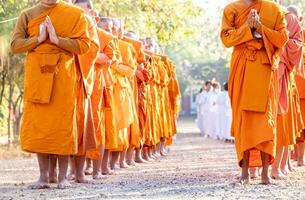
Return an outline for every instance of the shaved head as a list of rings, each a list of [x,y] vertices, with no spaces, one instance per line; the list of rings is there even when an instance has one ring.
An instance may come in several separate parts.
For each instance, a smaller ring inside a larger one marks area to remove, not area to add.
[[[85,12],[87,14],[91,16],[94,16],[94,9],[93,4],[91,0],[75,0],[74,3],[75,6],[82,8]]]
[[[100,18],[100,19],[98,23],[98,27],[99,27],[106,31],[110,33],[112,33],[113,26],[113,22],[112,19],[104,17]]]
[[[300,8],[294,5],[291,5],[287,7],[287,11],[288,11],[293,14],[298,18],[302,17],[301,16],[301,10],[299,9]]]
[[[124,35],[127,37],[138,40],[139,38],[139,37],[137,33],[133,31],[129,31]]]
[[[113,19],[112,20],[113,25],[112,29],[112,33],[113,35],[119,37],[120,39],[123,35],[123,28],[122,23],[120,19],[115,18]]]

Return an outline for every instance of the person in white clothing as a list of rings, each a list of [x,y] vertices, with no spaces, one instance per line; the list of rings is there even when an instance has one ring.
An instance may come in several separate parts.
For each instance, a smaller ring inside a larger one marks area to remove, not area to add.
[[[218,101],[218,97],[220,93],[221,90],[220,85],[218,82],[214,82],[212,86],[213,86],[213,90],[211,92],[210,99],[209,97],[210,105],[210,113],[209,122],[210,120],[209,127],[209,132],[212,138],[219,139],[220,139],[219,120],[219,116]]]
[[[198,115],[197,124],[201,132],[202,137],[203,136],[211,134],[210,133],[210,129],[209,123],[210,125],[210,118],[209,120],[210,114],[210,97],[212,84],[211,81],[206,81],[205,84],[205,88],[200,94],[196,100],[198,110],[199,114]]]

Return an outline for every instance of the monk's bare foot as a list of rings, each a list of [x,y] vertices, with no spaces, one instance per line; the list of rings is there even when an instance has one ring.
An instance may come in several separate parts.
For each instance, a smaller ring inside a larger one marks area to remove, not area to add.
[[[91,182],[87,179],[86,178],[84,175],[80,175],[75,177],[75,182],[78,183],[82,183],[87,184]]]
[[[115,172],[109,168],[104,168],[106,169],[102,169],[102,175],[115,175]]]
[[[289,163],[288,165],[288,169],[290,173],[292,173],[296,171],[294,168],[295,167],[291,167],[293,166]]]
[[[103,179],[102,173],[100,172],[96,172],[98,173],[93,174],[93,179],[95,180],[99,180]]]
[[[288,168],[289,167],[283,167],[285,168],[281,168],[282,175],[283,173],[286,177],[290,172]]]
[[[280,171],[282,170],[272,170],[271,174],[271,178],[275,180],[285,180],[288,178]]]
[[[160,155],[163,157],[167,156],[168,155],[164,152],[166,151],[160,151]]]
[[[75,180],[75,176],[74,173],[69,173],[67,176],[67,180],[71,180],[69,181],[74,180]]]
[[[57,188],[60,189],[66,189],[71,187],[72,185],[67,181],[69,180],[64,179],[63,181],[59,182]]]
[[[272,184],[271,178],[267,175],[262,175],[262,177],[261,184],[265,185],[269,185]]]
[[[299,167],[305,166],[304,160],[298,160],[297,165]]]
[[[86,168],[85,171],[85,175],[92,175],[93,171],[94,170],[90,167],[91,168]]]
[[[147,161],[146,161],[141,157],[137,157],[139,158],[135,158],[135,162],[137,163],[141,163],[139,164],[143,163],[147,163]]]
[[[126,165],[132,166],[136,166],[136,164],[134,160],[130,160],[126,162],[128,164]]]
[[[121,169],[128,168],[128,166],[126,162],[125,161],[120,163],[120,167]]]
[[[39,180],[39,181],[36,182],[28,186],[28,189],[34,190],[41,189],[49,189],[50,187],[49,183],[48,182]]]
[[[251,183],[250,176],[249,175],[247,176],[242,176],[240,179],[240,184],[243,185],[247,185]]]
[[[50,176],[49,181],[49,183],[57,183],[58,181],[56,177],[52,177],[52,179]]]

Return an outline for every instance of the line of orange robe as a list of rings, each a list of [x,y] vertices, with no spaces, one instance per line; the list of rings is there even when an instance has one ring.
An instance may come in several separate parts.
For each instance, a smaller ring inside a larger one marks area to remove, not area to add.
[[[83,12],[79,9],[71,6],[63,2],[59,2],[55,7],[39,12],[38,9],[41,9],[41,4],[26,11],[33,19],[24,20],[22,23],[26,22],[23,27],[28,27],[24,32],[27,35],[13,35],[12,44],[12,52],[20,52],[24,45],[28,45],[23,51],[28,51],[25,64],[24,93],[24,113],[20,132],[22,150],[30,152],[37,153],[64,155],[76,154],[78,149],[77,142],[76,105],[76,95],[77,80],[74,56],[78,54],[86,53],[90,46],[90,39],[87,34],[88,25]],[[40,25],[45,19],[49,16],[59,38],[59,42],[58,46],[51,43],[49,39],[40,44],[36,44],[30,45],[33,41],[36,43]],[[62,18],[64,18],[66,23],[62,24]],[[77,45],[72,48],[72,44]],[[16,46],[19,41],[22,42]],[[18,20],[17,25],[21,22]]]
[[[285,29],[285,19],[280,7],[275,2],[264,0],[260,0],[246,7],[243,1],[237,1],[232,3],[225,7],[223,16],[221,32],[221,37],[223,44],[227,47],[234,47],[231,62],[229,81],[229,95],[231,100],[233,119],[231,131],[231,135],[235,137],[235,144],[239,166],[242,165],[243,156],[245,151],[250,151],[250,167],[261,166],[261,159],[259,155],[259,150],[269,155],[269,162],[273,162],[275,153],[277,112],[278,80],[276,70],[280,52],[282,48],[288,40],[288,35]],[[259,13],[262,25],[261,29],[257,30],[262,35],[262,39],[258,40],[254,38],[250,28],[247,23],[247,17],[252,9],[256,9]]]
[[[284,50],[280,57],[280,62],[278,71],[279,79],[279,112],[277,122],[277,147],[287,146],[296,144],[296,140],[304,128],[300,107],[300,100],[295,81],[295,74],[304,72],[303,67],[303,33],[297,17],[292,13],[287,12],[285,16],[286,22],[287,23],[286,28],[289,33],[289,39],[284,48]]]

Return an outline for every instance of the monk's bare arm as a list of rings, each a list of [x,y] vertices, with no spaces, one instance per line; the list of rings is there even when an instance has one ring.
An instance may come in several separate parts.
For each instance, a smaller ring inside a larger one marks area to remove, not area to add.
[[[284,46],[288,40],[288,34],[286,30],[286,26],[285,17],[283,12],[279,11],[279,14],[278,14],[276,26],[274,30],[269,28],[266,26],[262,24],[256,31],[262,34],[263,32],[264,34],[268,39],[275,47],[280,48],[284,47]]]
[[[247,22],[240,27],[238,28],[235,27],[234,18],[235,18],[234,13],[229,6],[224,11],[222,22],[221,37],[221,39],[224,45],[228,48],[244,43],[253,39],[252,33],[250,28],[247,23]]]
[[[13,32],[11,43],[11,49],[12,53],[22,53],[30,51],[37,47],[39,45],[38,38],[39,37],[31,37],[30,39],[27,33],[27,18],[25,13],[22,13],[20,17],[18,19]]]

